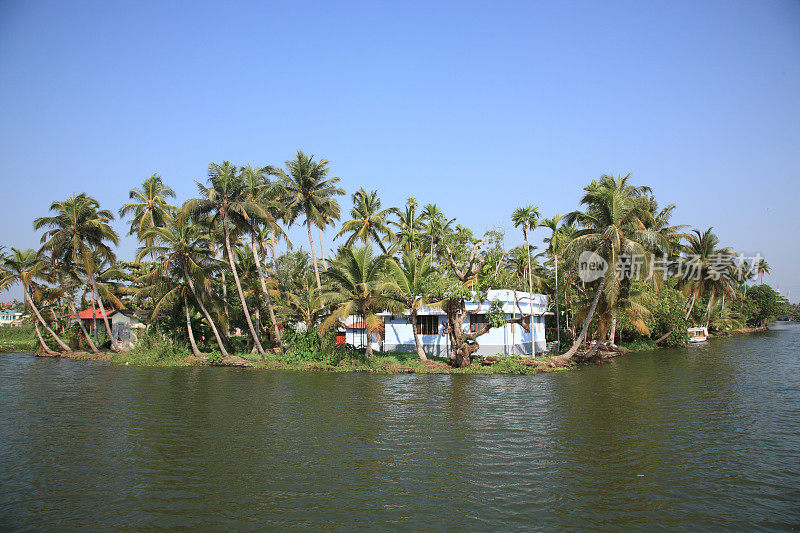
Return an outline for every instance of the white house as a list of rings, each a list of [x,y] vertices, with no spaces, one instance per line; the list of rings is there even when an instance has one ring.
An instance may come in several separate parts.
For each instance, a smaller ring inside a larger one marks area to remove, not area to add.
[[[488,301],[482,304],[481,313],[467,319],[463,327],[468,330],[486,322],[485,312],[489,310],[489,301],[499,300],[508,319],[521,317],[520,310],[525,316],[532,315],[532,330],[527,334],[519,324],[506,324],[498,328],[491,328],[488,332],[477,339],[480,346],[477,355],[515,354],[520,355],[529,355],[546,351],[544,323],[548,303],[547,296],[520,291],[504,290],[490,290],[487,295]],[[372,339],[373,349],[390,352],[395,351],[412,352],[416,350],[413,335],[413,330],[408,315],[396,316],[384,311],[384,334],[382,339]],[[424,351],[430,356],[449,357],[449,337],[443,333],[443,326],[448,316],[440,309],[424,308],[418,315]],[[363,333],[363,327],[358,317],[349,317],[345,322],[346,342],[362,348],[367,337]],[[478,306],[478,302],[466,302],[466,310],[475,310]]]
[[[6,326],[17,327],[21,326],[22,322],[23,313],[15,311],[9,309],[0,311],[0,326]]]

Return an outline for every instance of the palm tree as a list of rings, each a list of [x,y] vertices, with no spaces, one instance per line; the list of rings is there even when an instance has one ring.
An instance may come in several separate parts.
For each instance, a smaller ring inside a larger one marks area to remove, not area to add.
[[[267,221],[269,217],[262,206],[248,198],[244,184],[234,165],[227,161],[220,164],[210,163],[208,174],[208,187],[196,182],[201,198],[187,200],[182,208],[181,217],[191,216],[195,218],[211,215],[211,225],[221,227],[228,261],[242,306],[245,319],[257,351],[263,357],[265,353],[253,324],[237,270],[231,244],[231,234],[248,231],[253,220]]]
[[[42,259],[37,251],[29,250],[20,250],[12,247],[10,256],[4,258],[0,272],[0,292],[18,283],[21,284],[25,301],[30,307],[38,321],[66,353],[72,350],[50,327],[42,316],[31,295],[36,288],[36,280],[45,280],[49,277],[48,268],[48,262]],[[46,348],[43,339],[42,344]]]
[[[56,201],[51,204],[50,209],[54,216],[40,217],[34,220],[34,229],[49,228],[42,236],[42,250],[50,252],[54,258],[58,258],[62,264],[81,265],[96,297],[106,330],[111,342],[112,349],[118,352],[119,348],[113,336],[107,314],[97,287],[96,270],[96,259],[99,255],[114,263],[115,257],[107,241],[116,246],[120,238],[108,223],[115,218],[110,210],[100,209],[99,203],[93,198],[82,193],[70,197],[63,201]]]
[[[214,257],[213,246],[208,236],[197,223],[185,217],[179,217],[162,227],[152,227],[145,230],[142,236],[151,239],[152,244],[140,248],[137,254],[137,261],[148,255],[159,258],[153,270],[146,275],[147,288],[141,294],[164,294],[160,301],[169,302],[163,298],[172,291],[173,296],[183,298],[188,313],[186,287],[210,326],[222,355],[227,356],[228,354],[218,329],[205,303],[211,297],[209,273],[219,269],[219,264]],[[160,305],[156,304],[152,313],[153,317],[158,315]]]
[[[325,314],[327,309],[323,295],[316,286],[313,276],[310,271],[299,277],[297,285],[284,293],[285,300],[284,304],[285,308],[285,313],[291,321],[304,323],[307,331],[318,325]]]
[[[435,252],[435,244],[439,242],[443,237],[452,231],[452,225],[456,219],[454,218],[448,220],[436,204],[427,204],[423,209],[420,219],[425,220],[426,236],[430,241],[430,254],[432,260]]]
[[[409,321],[411,322],[417,354],[422,361],[428,361],[419,336],[418,313],[424,307],[433,307],[440,306],[441,302],[435,300],[432,296],[430,288],[431,278],[435,273],[428,257],[421,258],[411,252],[403,253],[402,264],[393,260],[388,262],[389,270],[389,289],[391,293],[390,298],[399,304],[400,309],[409,313]]]
[[[172,219],[175,213],[175,207],[167,202],[167,198],[175,198],[175,192],[163,183],[161,176],[157,174],[153,174],[144,181],[140,188],[134,188],[129,191],[129,199],[135,201],[123,205],[119,212],[119,217],[124,218],[127,214],[132,213],[133,217],[130,223],[129,235],[137,234],[140,238],[146,228],[163,226]],[[153,242],[146,242],[146,246],[151,246]]]
[[[371,239],[377,242],[382,252],[386,254],[386,248],[383,241],[384,235],[389,239],[393,238],[393,233],[388,226],[387,215],[392,212],[390,208],[381,210],[381,201],[375,189],[368,192],[362,187],[352,195],[353,207],[351,211],[352,219],[344,223],[341,229],[334,238],[335,239],[347,233],[351,234],[345,242],[345,246],[352,246],[356,240],[360,240],[365,244],[369,244]]]
[[[397,228],[395,234],[396,241],[392,253],[398,249],[409,251],[417,247],[420,243],[422,235],[422,222],[416,211],[418,204],[416,198],[412,196],[407,199],[405,209],[401,210],[397,208],[392,208],[390,212],[397,216],[397,221],[391,221],[389,222]]]
[[[551,230],[551,237],[543,239],[548,245],[546,253],[552,257],[554,261],[555,271],[555,292],[557,343],[560,350],[560,317],[558,275],[558,259],[568,241],[568,235],[560,224],[563,217],[561,214],[556,214],[552,218],[542,219],[540,225]]]
[[[521,227],[526,246],[528,269],[528,291],[531,295],[533,291],[532,268],[531,263],[531,249],[528,237],[528,233],[537,227],[538,221],[540,214],[538,206],[529,206],[518,208],[513,212],[511,218],[515,227]]]
[[[733,268],[733,262],[730,247],[719,248],[719,239],[713,232],[710,226],[704,233],[694,229],[692,234],[687,236],[686,254],[690,257],[690,261],[686,262],[687,270],[683,275],[681,282],[690,299],[687,310],[686,319],[690,317],[696,300],[703,295],[709,294],[709,314],[713,298],[721,292],[729,292],[728,285]]]
[[[603,258],[608,266],[600,281],[585,318],[581,332],[569,350],[556,358],[560,360],[567,360],[573,356],[585,340],[601,294],[605,294],[606,306],[611,315],[611,331],[613,335],[616,323],[615,309],[620,290],[620,280],[616,274],[616,267],[622,255],[642,257],[645,262],[643,268],[646,272],[649,267],[646,251],[658,245],[666,245],[663,237],[648,228],[647,218],[650,214],[645,195],[651,191],[648,187],[635,187],[629,184],[629,174],[623,177],[602,176],[585,187],[585,193],[581,200],[581,205],[585,206],[585,212],[575,211],[566,216],[566,222],[582,228],[576,231],[575,238],[566,246],[565,253],[575,257],[583,251],[591,251]]]
[[[316,255],[311,228],[312,224],[319,226],[325,221],[338,217],[339,207],[334,197],[344,194],[344,190],[335,185],[341,180],[337,177],[326,178],[329,172],[327,159],[322,159],[317,162],[313,160],[314,155],[308,156],[299,149],[294,159],[286,161],[287,173],[277,169],[275,173],[281,178],[281,186],[284,192],[287,202],[293,213],[292,220],[296,219],[300,214],[304,215],[312,254],[314,270],[318,288],[322,289]]]
[[[755,265],[756,271],[756,275],[760,275],[760,284],[763,285],[763,277],[765,273],[770,275],[771,271],[771,268],[764,258],[759,258]]]
[[[272,166],[256,170],[249,165],[241,168],[241,175],[243,180],[245,193],[247,200],[259,205],[264,209],[265,217],[246,220],[248,224],[251,238],[251,252],[257,270],[261,291],[266,301],[268,312],[273,329],[274,338],[283,350],[283,342],[275,314],[272,300],[266,286],[266,280],[259,255],[257,244],[262,226],[277,235],[283,232],[272,213],[277,212],[279,208],[270,204],[279,204],[279,202],[271,192],[271,184],[266,180],[267,173],[274,173]]]
[[[392,302],[388,296],[391,288],[384,279],[388,256],[381,255],[374,258],[370,244],[360,248],[343,248],[340,255],[325,273],[328,284],[328,288],[324,295],[326,302],[335,306],[333,313],[322,323],[321,330],[325,331],[352,315],[360,316],[364,322],[364,327],[368,336],[382,331],[383,322],[377,313],[388,308]],[[373,356],[371,341],[368,337],[366,350],[367,359],[371,360]]]

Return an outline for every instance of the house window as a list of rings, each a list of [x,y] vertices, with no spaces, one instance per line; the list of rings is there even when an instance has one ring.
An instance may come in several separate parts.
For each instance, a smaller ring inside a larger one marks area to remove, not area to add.
[[[487,315],[483,314],[470,315],[470,323],[469,328],[470,332],[474,332],[478,330],[479,327],[483,327],[487,322],[486,316]]]
[[[424,335],[438,335],[438,316],[434,315],[425,315],[423,316],[418,316],[417,319],[419,334]]]

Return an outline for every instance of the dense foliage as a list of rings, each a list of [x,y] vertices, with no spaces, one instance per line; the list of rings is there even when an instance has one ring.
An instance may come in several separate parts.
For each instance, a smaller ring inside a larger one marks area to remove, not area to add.
[[[174,192],[156,173],[130,192],[130,202],[118,210],[141,245],[134,259],[118,260],[115,252],[119,237],[111,226],[115,214],[84,192],[52,203],[49,215],[37,218],[33,226],[43,232],[40,250],[0,249],[0,290],[17,284],[23,291],[27,338],[45,352],[129,350],[111,330],[107,309],[146,310],[148,325],[131,354],[169,362],[191,354],[212,364],[222,363],[234,353],[242,357],[336,365],[346,360],[372,359],[372,342],[356,348],[336,342],[348,322],[362,322],[366,340],[383,338],[383,312],[406,316],[413,327],[419,361],[429,362],[419,338],[418,315],[423,307],[439,307],[448,316],[442,333],[449,336],[452,366],[468,367],[486,331],[512,321],[528,328],[523,310],[509,319],[497,301],[468,311],[467,302],[485,302],[490,289],[539,292],[549,296],[548,340],[559,340],[566,359],[593,341],[644,346],[679,346],[686,343],[686,327],[702,324],[717,332],[764,325],[778,317],[797,318],[798,310],[762,281],[771,268],[761,257],[745,262],[712,233],[670,223],[675,205],[660,207],[650,187],[632,184],[630,176],[602,176],[585,187],[576,211],[543,219],[538,205],[522,206],[510,214],[522,245],[508,248],[506,231],[496,228],[479,235],[446,216],[436,204],[420,205],[414,196],[398,207],[383,207],[378,191],[361,188],[352,195],[351,218],[341,222],[339,178],[329,176],[329,162],[300,151],[282,167],[237,165],[227,161],[210,164],[207,178],[197,182],[197,196],[177,205]],[[599,277],[583,278],[584,258],[590,252],[609,266]],[[288,241],[286,228],[301,224],[307,233],[309,254]],[[335,228],[338,248],[327,253],[322,246],[322,231]],[[94,319],[75,322],[69,317],[84,308],[98,309]],[[485,315],[484,324],[469,331],[466,319],[478,313]],[[630,267],[637,257],[636,275],[621,275],[620,268]],[[540,254],[531,240],[538,230],[544,246]],[[683,266],[690,260],[697,275],[688,275]]]

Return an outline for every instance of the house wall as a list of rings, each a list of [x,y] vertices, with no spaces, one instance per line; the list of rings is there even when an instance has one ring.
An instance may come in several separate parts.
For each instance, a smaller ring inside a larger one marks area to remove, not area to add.
[[[479,348],[477,355],[515,354],[519,355],[531,353],[531,333],[525,333],[522,327],[516,324],[506,324],[500,328],[492,328],[485,334],[478,338]],[[386,317],[386,331],[383,350],[389,352],[393,351],[412,352],[416,351],[412,327],[405,317]],[[438,318],[438,335],[419,335],[426,355],[445,357],[449,355],[449,337],[441,334],[446,317],[441,314]],[[546,351],[546,343],[544,331],[544,317],[533,317],[533,331],[537,353]],[[373,349],[380,349],[379,342],[373,342]],[[469,319],[465,323],[465,330],[469,329]],[[508,319],[513,316],[508,314]]]

